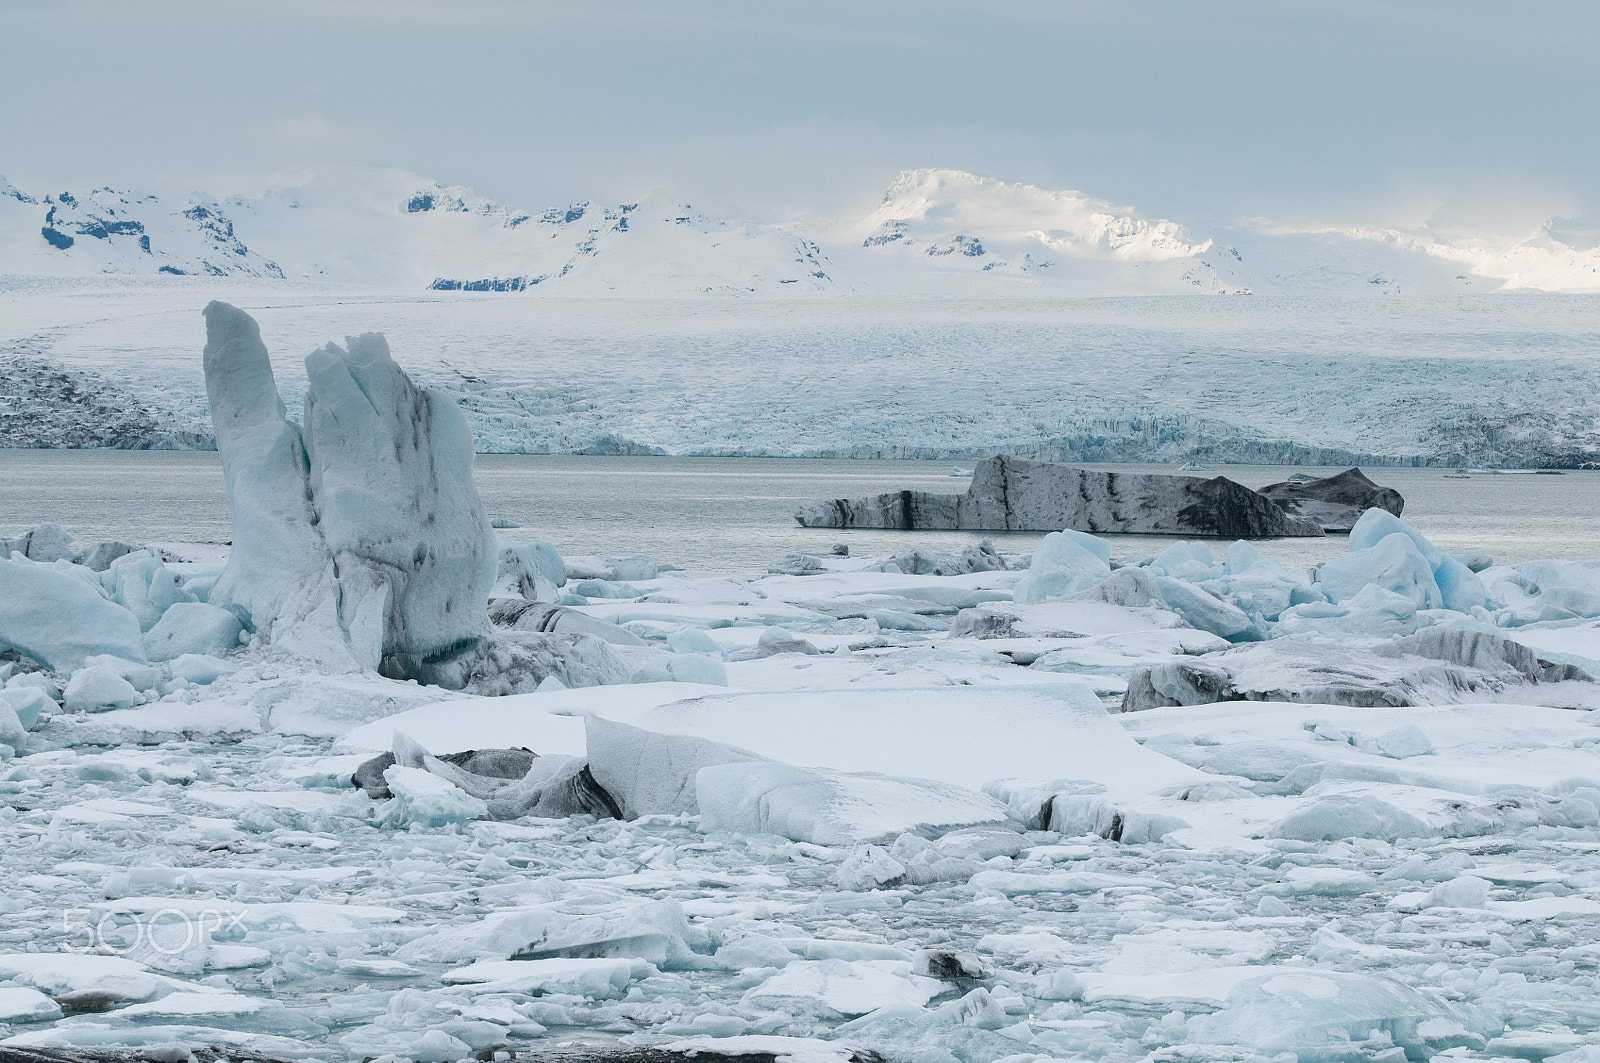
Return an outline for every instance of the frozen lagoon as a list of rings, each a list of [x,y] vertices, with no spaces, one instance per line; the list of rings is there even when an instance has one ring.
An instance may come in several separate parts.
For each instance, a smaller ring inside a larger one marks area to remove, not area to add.
[[[572,608],[657,648],[692,630],[726,660],[727,688],[661,682],[484,699],[238,651],[239,672],[135,708],[55,715],[0,775],[8,925],[0,934],[0,993],[7,1046],[79,1047],[222,1043],[287,1058],[451,1060],[505,1046],[523,1055],[565,1044],[679,1045],[822,1060],[872,1050],[893,1061],[1238,1060],[1558,1059],[1579,1063],[1600,1040],[1600,740],[1589,683],[1523,684],[1449,704],[1373,708],[1247,701],[1102,715],[1139,667],[1190,660],[1221,642],[1160,610],[1041,602],[1039,631],[1004,640],[951,636],[952,602],[1006,600],[1018,571],[937,577],[845,570],[805,577],[764,575],[764,563],[807,542],[785,511],[835,476],[950,484],[945,467],[738,460],[480,458],[479,480],[491,510],[582,554],[659,544],[662,559],[723,565],[629,581]],[[348,773],[403,732],[438,753],[493,744],[583,755],[586,711],[659,733],[718,738],[789,763],[921,777],[969,789],[1019,774],[1036,782],[984,787],[1020,817],[1014,828],[900,834],[892,811],[856,822],[867,844],[714,828],[695,815],[486,821],[417,790],[403,802],[375,802],[349,786]],[[57,454],[4,456],[65,496],[69,463],[105,470],[75,486],[90,529],[160,531],[178,573],[199,575],[221,550],[175,542],[218,506],[213,455]],[[1592,518],[1589,475],[1439,481],[1422,471],[1394,476],[1421,528],[1461,511],[1544,506],[1564,491],[1572,524]],[[1600,665],[1600,623],[1581,621],[1505,629],[1537,651]],[[1502,532],[1534,554],[1584,550],[1584,538],[1558,539],[1505,517]],[[974,540],[916,534],[857,539],[860,554]],[[772,520],[734,504],[766,477]],[[821,651],[748,656],[779,633]],[[543,524],[529,499],[582,515]],[[717,525],[719,505],[745,516]]]
[[[241,653],[238,673],[139,708],[56,716],[0,775],[7,853],[0,977],[10,1047],[223,1043],[286,1058],[452,1060],[505,1045],[523,1055],[559,1046],[663,1044],[833,1060],[859,1049],[906,1061],[1241,1059],[1365,1060],[1550,1058],[1599,1042],[1600,730],[1593,713],[1565,708],[1575,685],[1524,686],[1466,705],[1370,708],[1249,702],[1102,715],[1129,672],[1206,637],[1150,610],[1071,607],[1084,637],[1030,640],[1082,652],[1081,668],[1019,668],[1021,641],[949,637],[926,599],[931,631],[884,630],[829,606],[912,604],[930,588],[975,599],[1005,591],[1014,571],[943,578],[862,572],[802,577],[668,572],[580,609],[657,645],[670,631],[697,629],[727,655],[728,688],[652,682],[486,700]],[[668,735],[713,736],[789,762],[917,775],[967,787],[1021,773],[1053,796],[1052,829],[1041,829],[1029,784],[990,787],[1022,816],[1015,828],[898,834],[893,811],[863,830],[878,846],[706,828],[700,817],[477,821],[415,793],[410,805],[374,801],[349,786],[348,773],[403,732],[439,753],[493,743],[582,755],[585,711]],[[1600,632],[1593,623],[1521,630],[1531,644],[1600,657]],[[778,628],[826,651],[732,659]],[[1127,835],[1132,814],[1181,820],[1157,841]],[[1125,834],[1095,827],[1096,808],[1117,809]]]

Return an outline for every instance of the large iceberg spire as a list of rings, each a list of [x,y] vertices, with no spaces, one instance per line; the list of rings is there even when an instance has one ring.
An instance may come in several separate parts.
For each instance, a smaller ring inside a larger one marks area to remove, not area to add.
[[[472,476],[473,451],[471,431],[458,407],[447,396],[417,388],[392,359],[384,336],[371,333],[347,339],[347,351],[332,343],[307,357],[308,388],[305,405],[312,496],[321,534],[335,556],[341,592],[340,617],[358,651],[370,658],[372,640],[379,641],[382,655],[435,655],[489,634],[486,602],[499,564],[496,541]]]
[[[222,459],[232,515],[232,549],[227,563],[208,599],[213,604],[231,609],[250,627],[282,651],[312,658],[332,667],[353,668],[357,666],[338,622],[336,582],[332,555],[316,528],[307,476],[308,460],[299,427],[286,419],[286,411],[275,384],[269,357],[254,318],[229,304],[213,301],[203,311],[208,329],[203,364],[217,447]]]
[[[490,630],[485,606],[495,573],[495,539],[472,477],[473,443],[465,419],[449,397],[416,388],[395,363],[381,334],[347,339],[348,351],[332,344],[308,357],[305,430],[288,421],[257,324],[247,313],[215,301],[205,309],[208,335],[204,365],[218,448],[222,456],[233,517],[233,552],[210,600],[233,610],[276,648],[334,666],[376,668],[385,656],[417,660],[471,644]]]

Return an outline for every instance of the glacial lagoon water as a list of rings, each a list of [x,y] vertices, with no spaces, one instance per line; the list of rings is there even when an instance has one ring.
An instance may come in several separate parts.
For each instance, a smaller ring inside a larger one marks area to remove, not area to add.
[[[944,462],[798,459],[480,455],[475,470],[490,516],[520,525],[502,533],[517,539],[551,539],[564,554],[641,552],[686,569],[758,572],[785,553],[826,552],[836,543],[847,543],[853,554],[878,554],[920,548],[949,552],[980,541],[984,533],[804,529],[792,520],[796,504],[814,498],[856,497],[901,488],[958,493],[967,487]],[[220,461],[216,453],[0,450],[0,534],[13,534],[49,520],[63,525],[83,540],[117,537],[129,542],[226,541],[231,531]],[[1397,488],[1407,500],[1405,518],[1447,552],[1486,552],[1499,561],[1600,558],[1600,472],[1568,472],[1562,475],[1476,474],[1467,479],[1444,478],[1442,469],[1383,468],[1367,470],[1375,481]],[[1257,541],[1262,553],[1293,564],[1315,564],[1346,551],[1344,537]],[[1230,465],[1216,471],[1255,488],[1299,472],[1322,476],[1338,469]],[[1175,539],[1155,536],[1110,536],[1118,553],[1157,553]],[[989,534],[1003,550],[1029,551],[1042,533]],[[1094,465],[1119,471],[1175,472],[1173,465]]]

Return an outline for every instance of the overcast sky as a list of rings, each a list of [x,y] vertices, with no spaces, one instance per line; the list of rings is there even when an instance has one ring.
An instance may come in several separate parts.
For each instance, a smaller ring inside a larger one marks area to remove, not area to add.
[[[943,165],[1054,188],[1073,188],[1190,224],[1241,217],[1519,230],[1552,215],[1600,217],[1600,8],[1593,0],[1374,0],[943,2],[528,2],[59,0],[0,0],[0,171],[25,188],[111,183],[170,190],[255,191],[342,164],[401,166],[527,208],[586,199],[618,202],[659,187],[688,200],[770,218],[857,213],[869,208],[898,169]]]

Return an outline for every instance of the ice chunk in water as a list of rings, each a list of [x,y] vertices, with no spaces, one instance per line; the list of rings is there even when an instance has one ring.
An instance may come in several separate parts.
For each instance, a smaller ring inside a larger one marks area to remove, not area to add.
[[[1406,596],[1419,608],[1441,608],[1444,603],[1432,567],[1411,536],[1395,533],[1385,537],[1372,546],[1351,552],[1323,565],[1319,571],[1317,587],[1336,603],[1353,597],[1370,584]],[[1380,513],[1398,521],[1382,510],[1368,510],[1367,514]]]
[[[70,712],[98,712],[132,707],[143,703],[143,698],[135,687],[111,669],[101,666],[80,668],[69,682],[64,693],[64,706]]]
[[[831,878],[842,890],[863,891],[885,888],[899,883],[906,874],[906,866],[879,846],[868,845],[855,848],[837,868]]]
[[[1181,541],[1167,548],[1151,565],[1152,569],[1164,575],[1192,582],[1196,582],[1208,579],[1213,575],[1214,556],[1209,547],[1197,542]]]
[[[558,588],[566,584],[565,564],[555,545],[549,542],[520,542],[499,538],[499,565],[496,594],[511,594],[532,601],[554,601]]]
[[[1429,906],[1437,906],[1463,908],[1482,908],[1486,906],[1491,889],[1491,883],[1484,879],[1470,875],[1465,875],[1437,884],[1429,894]]]
[[[27,731],[15,710],[11,708],[8,702],[0,699],[0,745],[8,746],[14,751],[21,751],[26,745]]]
[[[702,628],[686,626],[672,632],[667,636],[667,645],[674,653],[708,653],[720,655],[722,651],[718,643],[714,640]]]
[[[179,602],[169,607],[144,637],[147,658],[154,661],[168,661],[184,655],[203,655],[238,648],[242,626],[237,616],[229,610],[200,602]]]
[[[1414,724],[1406,724],[1380,734],[1375,740],[1375,745],[1384,755],[1398,759],[1427,755],[1434,752],[1434,747],[1424,732]]]
[[[311,492],[321,534],[338,565],[340,619],[360,659],[376,663],[374,653],[427,656],[489,634],[486,606],[499,561],[496,539],[472,478],[473,448],[470,428],[456,404],[442,393],[417,389],[395,363],[381,334],[370,333],[347,340],[348,351],[331,344],[306,358],[305,420]]]
[[[51,998],[31,987],[0,988],[0,1023],[23,1023],[54,1020],[62,1017],[62,1009]]]
[[[1259,558],[1259,553],[1256,547],[1243,540],[1238,540],[1229,546],[1226,555],[1224,574],[1229,575],[1238,575],[1252,567]]]
[[[1420,837],[1432,833],[1429,827],[1417,817],[1370,794],[1356,796],[1332,796],[1320,799],[1284,818],[1273,830],[1273,836],[1310,841],[1328,841],[1346,838],[1373,838],[1391,841],[1406,837]]]
[[[233,610],[282,651],[307,656],[334,667],[358,668],[338,621],[334,563],[326,543],[318,531],[308,483],[308,461],[300,427],[290,421],[276,387],[268,354],[255,321],[247,314],[225,303],[213,302],[204,309],[208,335],[203,359],[207,393],[218,450],[221,456],[232,516],[233,544],[225,567],[208,594],[208,603]]]
[[[1319,574],[1319,585],[1334,602],[1354,596],[1364,584],[1375,584],[1411,598],[1419,608],[1447,608],[1463,612],[1487,605],[1483,581],[1464,563],[1443,553],[1403,520],[1380,508],[1366,510],[1350,532],[1349,554],[1323,566]]]
[[[27,535],[25,548],[18,546],[29,560],[41,563],[49,563],[59,560],[71,560],[75,552],[72,545],[74,537],[62,527],[53,523],[45,523],[40,525]]]
[[[701,653],[676,653],[666,662],[672,681],[726,687],[729,683],[727,667],[720,655]]]
[[[1216,1014],[1193,1019],[1191,1032],[1206,1042],[1249,1046],[1268,1054],[1294,1052],[1301,1063],[1326,1063],[1361,1058],[1357,1042],[1393,1043],[1410,1059],[1427,1059],[1451,1047],[1483,1047],[1485,1032],[1498,1032],[1502,1024],[1476,1009],[1457,1008],[1386,977],[1327,971],[1282,969],[1238,984],[1227,995],[1227,1006]]]
[[[233,512],[234,545],[225,569],[208,595],[210,603],[232,609],[282,651],[314,658],[333,668],[377,667],[383,656],[418,659],[471,644],[489,632],[486,604],[498,561],[496,541],[472,478],[472,436],[460,411],[445,395],[417,389],[392,361],[382,336],[369,334],[349,340],[348,352],[331,345],[307,358],[304,432],[287,421],[257,325],[247,314],[221,302],[207,306],[206,385]]]
[[[687,941],[691,931],[681,906],[673,901],[638,902],[626,901],[593,911],[588,903],[580,915],[549,905],[504,909],[492,913],[476,924],[447,927],[409,942],[394,953],[402,961],[457,963],[487,959],[621,958],[661,965],[690,965],[696,961]]]
[[[1372,508],[1365,511],[1352,527],[1348,538],[1348,549],[1351,553],[1377,546],[1383,539],[1394,534],[1401,534],[1407,537],[1426,560],[1431,569],[1446,557],[1434,545],[1402,519],[1381,508]]]
[[[1169,606],[1194,627],[1218,635],[1231,641],[1244,641],[1259,638],[1258,625],[1240,609],[1219,599],[1188,582],[1170,577],[1157,577],[1157,585],[1163,598]]]
[[[31,730],[42,713],[53,713],[57,708],[56,702],[52,699],[40,688],[27,686],[0,688],[0,703],[8,706],[15,713],[22,728]]]
[[[702,811],[696,797],[696,774],[706,766],[763,760],[757,755],[735,747],[695,736],[656,733],[591,715],[584,720],[590,772],[601,787],[612,796],[628,820],[651,814],[694,814]]]
[[[179,588],[176,574],[150,552],[141,550],[118,557],[101,576],[102,585],[110,592],[112,599],[134,614],[143,630],[149,631],[172,604],[195,601],[194,596]]]
[[[708,833],[778,834],[795,840],[830,845],[882,840],[909,831],[940,832],[958,827],[1011,822],[1009,810],[991,797],[950,784],[867,773],[853,774],[818,768],[810,769],[773,762],[724,763],[700,769],[696,777],[695,788],[702,819],[701,830]]]
[[[821,960],[793,962],[744,995],[742,1003],[804,1015],[833,1018],[863,1015],[881,1008],[907,1005],[921,1007],[945,989],[940,981],[912,974],[908,961],[876,960],[857,961]]]
[[[1084,533],[1068,530],[1047,534],[1034,553],[1028,570],[1013,590],[1014,601],[1023,602],[1037,602],[1086,590],[1100,583],[1110,575],[1109,558],[1109,545]]]
[[[224,676],[237,671],[237,666],[214,657],[201,654],[183,654],[172,660],[169,666],[173,677],[199,685],[207,685]]]
[[[1282,612],[1272,630],[1274,638],[1290,635],[1314,635],[1325,639],[1350,638],[1388,638],[1409,635],[1416,631],[1418,606],[1415,599],[1370,583],[1351,597],[1337,604],[1321,601],[1293,605]]]
[[[470,795],[452,783],[423,769],[396,765],[385,771],[384,776],[393,797],[383,816],[385,823],[402,827],[415,824],[427,827],[437,827],[478,818],[488,814],[487,802]]]
[[[471,985],[474,992],[531,994],[542,993],[563,993],[604,999],[622,996],[632,979],[643,977],[652,971],[652,965],[639,959],[573,958],[526,960],[483,960],[447,973],[441,979],[448,984]]]
[[[1470,613],[1474,607],[1486,607],[1487,599],[1482,582],[1465,564],[1451,557],[1444,557],[1434,571],[1435,578],[1440,590],[1444,608]]]
[[[89,571],[65,562],[47,565],[20,559],[0,560],[0,648],[14,649],[56,671],[69,672],[81,666],[86,655],[107,653],[135,660],[145,659],[139,621],[126,609],[108,600]]]

